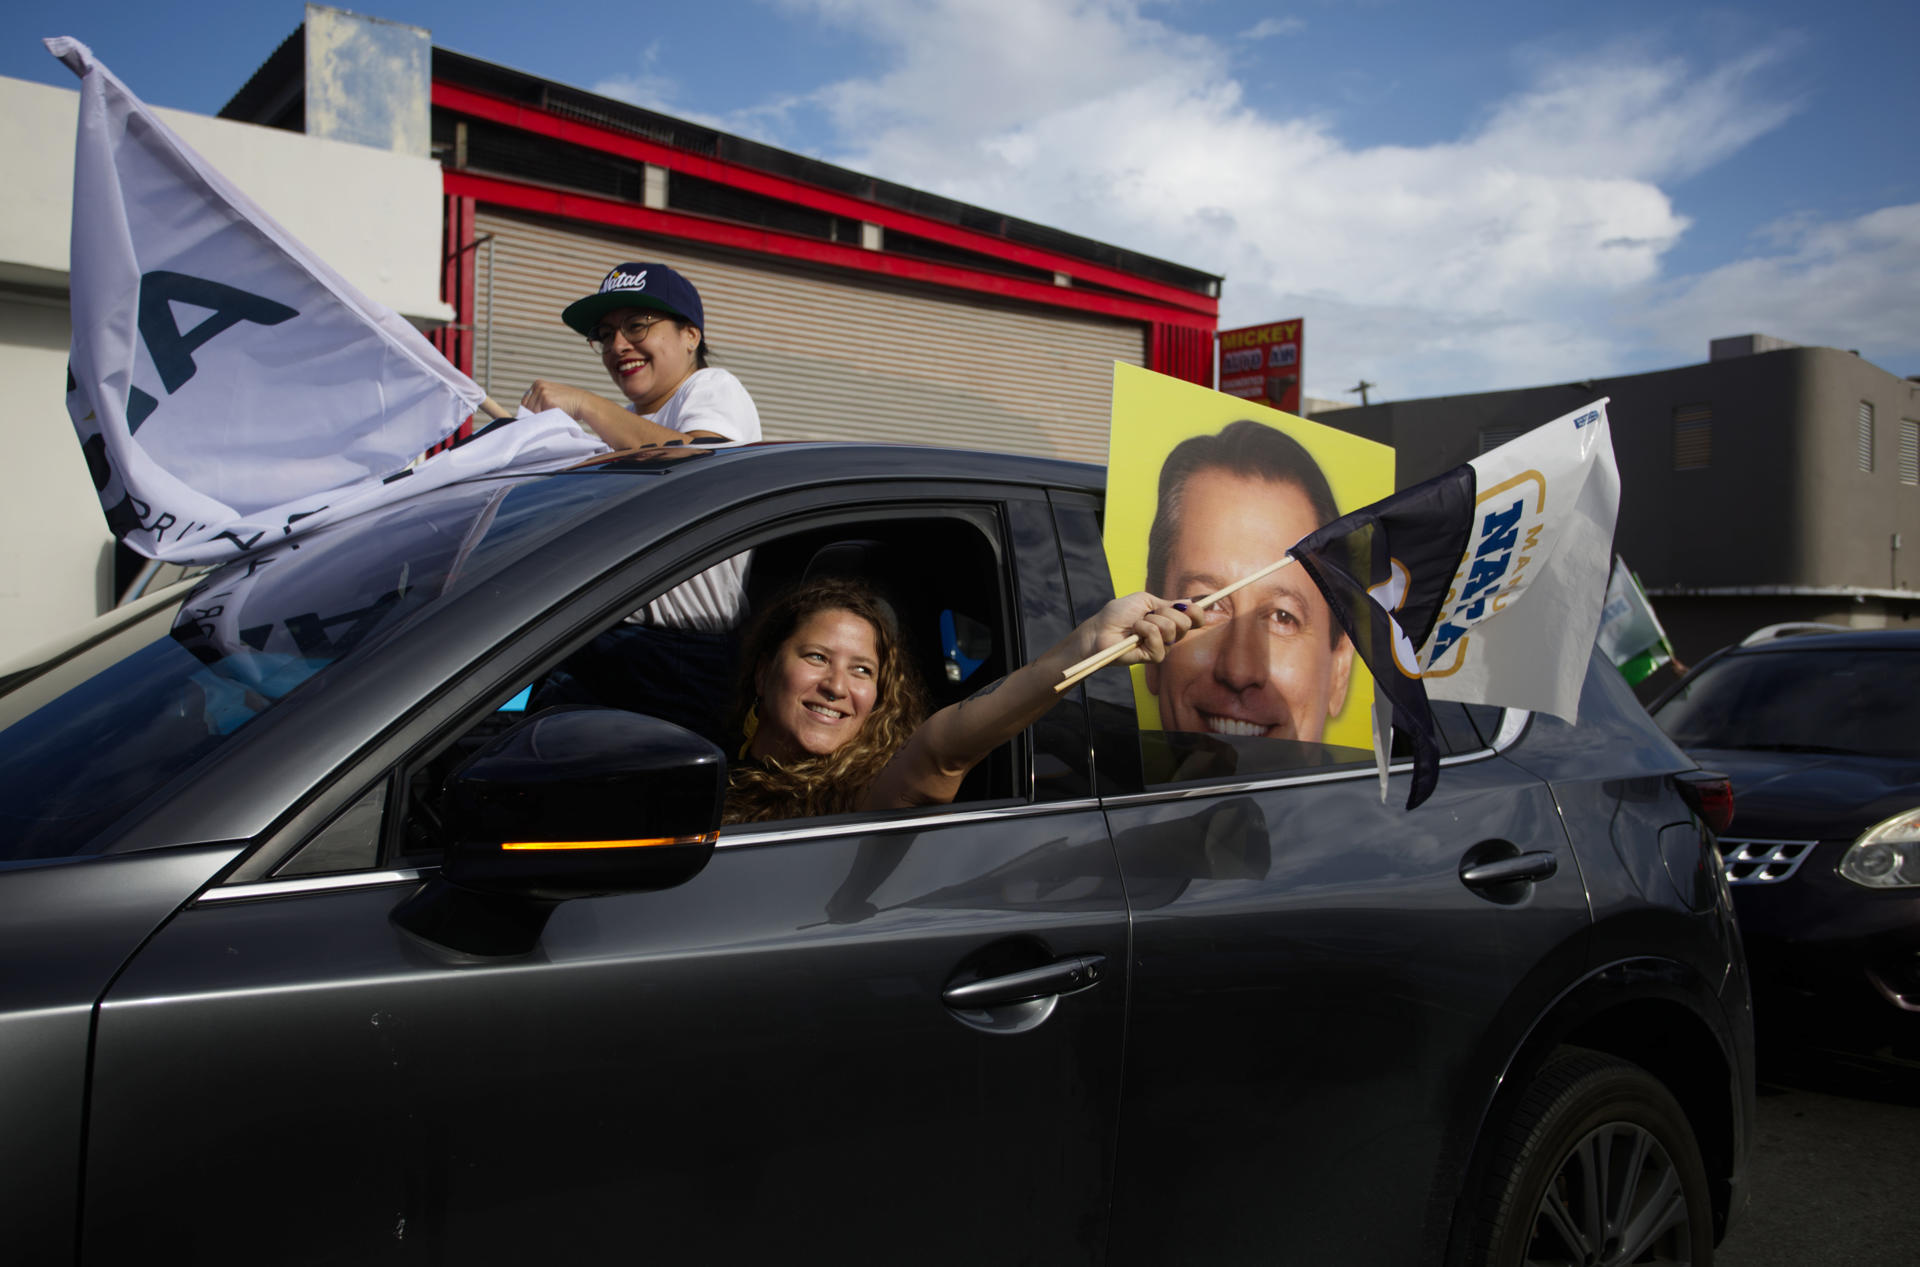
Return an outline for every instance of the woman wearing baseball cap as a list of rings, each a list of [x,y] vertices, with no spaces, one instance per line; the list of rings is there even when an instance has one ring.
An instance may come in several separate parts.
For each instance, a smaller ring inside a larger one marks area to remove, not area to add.
[[[709,443],[756,441],[762,438],[757,410],[743,385],[728,370],[708,366],[703,307],[695,286],[665,264],[631,262],[618,265],[607,274],[597,291],[567,306],[562,321],[585,337],[628,403],[624,407],[585,389],[536,379],[521,401],[531,410],[562,409],[615,450],[690,440]]]
[[[728,370],[707,366],[703,305],[695,287],[674,269],[658,263],[622,263],[609,272],[596,292],[568,305],[561,319],[587,340],[627,402],[625,407],[584,389],[536,379],[521,401],[531,410],[562,409],[615,450],[670,443],[754,442],[762,438],[757,410],[743,385]],[[532,707],[584,703],[627,708],[665,718],[720,741],[722,719],[713,701],[725,698],[732,675],[734,630],[746,612],[745,578],[751,554],[743,551],[676,586],[594,638],[535,686]]]

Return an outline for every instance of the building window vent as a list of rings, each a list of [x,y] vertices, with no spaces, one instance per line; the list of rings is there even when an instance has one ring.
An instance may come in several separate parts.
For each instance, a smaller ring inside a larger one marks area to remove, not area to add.
[[[1526,433],[1530,428],[1525,425],[1490,426],[1480,432],[1478,454],[1483,455],[1491,450],[1511,441]]]
[[[1857,439],[1859,467],[1861,471],[1871,473],[1874,469],[1874,408],[1871,403],[1862,401],[1859,405],[1857,428]]]
[[[1920,421],[1905,419],[1900,422],[1899,479],[1901,483],[1909,486],[1920,485]]]
[[[672,209],[829,241],[859,241],[859,223],[776,198],[744,190],[730,185],[677,171],[672,173],[668,190]]]
[[[1712,406],[1704,404],[1675,407],[1672,417],[1672,444],[1673,470],[1709,469],[1712,458]]]

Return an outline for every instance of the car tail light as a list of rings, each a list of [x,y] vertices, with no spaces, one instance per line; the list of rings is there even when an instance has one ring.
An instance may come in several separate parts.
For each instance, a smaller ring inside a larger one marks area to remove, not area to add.
[[[1674,775],[1673,780],[1678,790],[1691,809],[1699,816],[1716,836],[1725,832],[1733,820],[1735,808],[1730,779],[1726,775],[1711,771],[1697,770]]]

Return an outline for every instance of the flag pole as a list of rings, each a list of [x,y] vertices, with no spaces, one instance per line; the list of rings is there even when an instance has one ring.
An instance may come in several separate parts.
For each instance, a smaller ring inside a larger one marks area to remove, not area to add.
[[[1134,634],[1121,641],[1097,652],[1063,671],[1063,680],[1054,686],[1055,693],[1062,693],[1099,669],[1112,662],[1140,642],[1139,634]],[[1231,583],[1219,590],[1198,600],[1191,605],[1193,610],[1203,611],[1247,585],[1263,578],[1295,562],[1294,557],[1289,554],[1276,561]]]

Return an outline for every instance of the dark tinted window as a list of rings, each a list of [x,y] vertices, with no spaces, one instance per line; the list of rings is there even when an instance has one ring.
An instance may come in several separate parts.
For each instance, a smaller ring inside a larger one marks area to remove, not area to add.
[[[1148,784],[1155,785],[1214,779],[1260,777],[1374,763],[1371,749],[1257,736],[1252,737],[1142,730],[1141,749]],[[1488,746],[1502,710],[1442,701],[1432,701],[1436,740],[1443,756],[1476,752]],[[1390,757],[1397,762],[1413,758],[1413,738],[1403,729],[1395,727]],[[1479,712],[1488,734],[1482,736],[1469,712]]]
[[[620,491],[628,481],[583,477],[518,483],[492,481],[450,489],[217,569],[195,586],[180,605],[136,621],[102,643],[51,668],[11,680],[0,707],[0,862],[91,853],[105,828],[299,691],[311,690],[332,665],[359,648],[389,637],[420,612],[574,521],[567,507]]]
[[[1676,743],[1688,747],[1853,753],[1884,756],[1920,755],[1920,654],[1890,650],[1802,650],[1729,655],[1709,666],[1664,705],[1655,719]]]
[[[1144,775],[1149,786],[1227,778],[1242,778],[1306,772],[1374,761],[1371,750],[1277,738],[1232,736],[1195,732],[1141,731],[1140,738]]]

